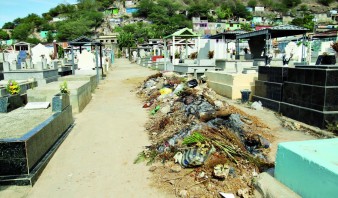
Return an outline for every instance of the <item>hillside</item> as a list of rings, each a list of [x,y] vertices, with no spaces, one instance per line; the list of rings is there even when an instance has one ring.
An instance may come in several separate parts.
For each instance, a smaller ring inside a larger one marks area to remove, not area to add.
[[[58,41],[65,41],[74,39],[82,35],[88,36],[99,35],[115,32],[122,28],[126,30],[123,26],[129,23],[124,22],[133,21],[137,16],[139,20],[152,22],[152,25],[146,24],[132,27],[125,31],[131,33],[130,37],[142,38],[139,42],[152,38],[167,35],[182,27],[192,27],[191,18],[197,16],[206,17],[210,22],[225,19],[232,19],[245,18],[248,20],[252,20],[252,14],[246,10],[247,5],[250,7],[261,6],[265,7],[265,12],[261,13],[268,15],[272,12],[284,15],[303,17],[304,12],[297,13],[297,10],[305,11],[309,14],[314,13],[326,13],[330,10],[338,8],[338,2],[333,0],[228,0],[133,0],[133,2],[138,2],[139,12],[132,16],[120,15],[119,18],[123,18],[123,22],[116,30],[110,26],[109,18],[102,13],[108,8],[117,7],[123,11],[125,7],[122,0],[94,0],[81,0],[77,5],[61,4],[45,13],[41,17],[35,14],[31,14],[23,18],[18,18],[13,21],[7,23],[2,27],[5,31],[0,30],[0,40],[5,40],[9,38],[35,43],[43,41],[51,42],[55,39]],[[41,38],[34,32],[47,31],[48,33],[47,38]],[[329,7],[318,3],[319,1],[325,2],[332,1]],[[59,21],[54,21],[56,17]],[[112,18],[117,16],[111,16]]]

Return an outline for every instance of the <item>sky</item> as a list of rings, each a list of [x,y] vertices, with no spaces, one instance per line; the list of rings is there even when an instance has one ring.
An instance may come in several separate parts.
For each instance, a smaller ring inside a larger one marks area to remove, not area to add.
[[[15,19],[19,17],[21,18],[25,17],[29,14],[34,13],[40,15],[47,12],[52,8],[56,7],[58,4],[65,3],[63,4],[68,3],[72,4],[77,2],[77,0],[0,0],[0,28],[2,27],[4,23],[8,22],[12,22]]]

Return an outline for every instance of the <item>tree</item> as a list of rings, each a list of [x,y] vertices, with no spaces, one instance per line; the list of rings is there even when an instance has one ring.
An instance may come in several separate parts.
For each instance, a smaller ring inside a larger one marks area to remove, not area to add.
[[[77,6],[79,10],[98,10],[98,5],[95,0],[78,0],[78,2]]]
[[[44,22],[45,24],[45,20],[36,14],[30,14],[24,18],[22,18],[21,23],[30,23],[34,25],[36,27],[37,27],[43,24]]]
[[[249,0],[248,5],[247,3],[248,7],[252,7],[253,8],[257,6],[257,1],[255,0]]]
[[[231,8],[227,7],[224,11],[225,18],[228,19],[232,17],[233,16],[233,12],[232,12]]]
[[[260,0],[264,7],[271,7],[273,4],[272,0]]]
[[[141,0],[139,3],[138,7],[138,11],[133,15],[140,17],[144,17],[146,18],[154,11],[154,7],[157,5],[151,0]]]
[[[26,23],[22,23],[20,24],[13,29],[12,34],[12,38],[17,39],[22,41],[26,40],[29,35],[33,32],[33,27],[35,27],[31,24]]]
[[[301,0],[282,0],[282,2],[285,6],[286,4],[286,7],[291,8],[295,7],[301,3]]]
[[[249,19],[253,17],[252,16],[251,14],[246,8],[240,1],[236,1],[234,6],[231,7],[231,9],[234,15],[238,17]]]
[[[1,29],[0,30],[0,40],[8,40],[10,38],[8,33],[5,31]]]
[[[15,25],[13,22],[7,22],[3,25],[2,29],[14,29]]]
[[[194,4],[188,8],[188,14],[189,12],[188,16],[191,20],[192,17],[208,17],[209,9],[210,11],[211,7],[208,3],[198,4],[200,3],[196,3]]]
[[[135,44],[134,35],[132,33],[128,32],[120,32],[119,36],[118,37],[118,46],[120,50],[121,50],[126,47],[129,48],[134,46]]]
[[[27,38],[25,41],[29,43],[36,44],[41,43],[41,42],[38,38],[32,37],[34,38]]]
[[[285,13],[289,10],[288,9],[283,3],[274,3],[272,6],[273,10],[276,11],[280,12]]]
[[[253,29],[249,23],[241,23],[241,29],[245,31],[252,31]]]
[[[48,37],[46,39],[48,43],[49,43],[53,42],[54,38],[53,33],[52,31],[48,31],[46,36]]]
[[[21,18],[17,18],[13,20],[13,22],[15,26],[19,25],[22,21],[22,19]]]
[[[317,2],[323,5],[328,6],[335,1],[333,0],[317,0]]]
[[[221,8],[223,7],[217,7],[215,11],[216,15],[217,15],[218,19],[224,19],[226,14],[225,13],[223,9]]]
[[[304,17],[300,18],[296,18],[291,21],[291,24],[294,25],[306,28],[310,30],[311,31],[313,30],[314,26],[314,22],[313,20],[314,16],[309,14],[305,14]]]
[[[78,19],[80,20],[66,20],[58,23],[57,28],[57,32],[58,30],[57,37],[56,35],[58,41],[66,41],[73,40],[83,35],[88,36],[89,36],[91,32],[89,28],[88,22],[84,20]]]
[[[58,55],[58,58],[64,58],[64,50],[59,44],[58,47],[57,51]]]
[[[175,15],[176,11],[178,11],[178,10],[180,6],[176,3],[174,1],[168,0],[159,0],[158,2],[158,6],[162,7],[161,8],[165,10],[166,15],[170,16],[171,17]]]

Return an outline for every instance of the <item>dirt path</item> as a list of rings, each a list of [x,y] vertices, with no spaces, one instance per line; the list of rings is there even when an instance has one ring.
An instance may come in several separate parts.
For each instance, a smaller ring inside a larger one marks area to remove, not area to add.
[[[129,61],[122,59],[116,61],[115,66],[107,77],[100,85],[88,106],[79,114],[75,115],[75,126],[69,135],[55,154],[32,189],[29,187],[11,187],[0,190],[0,197],[19,197],[40,198],[45,197],[54,198],[67,197],[78,198],[107,197],[168,197],[149,186],[150,173],[147,166],[143,164],[133,164],[133,162],[139,152],[142,151],[142,147],[149,144],[147,135],[144,131],[144,124],[147,120],[147,112],[141,108],[142,105],[135,93],[130,91],[134,88],[137,81],[141,81],[148,76],[156,72],[135,65],[129,64]]]

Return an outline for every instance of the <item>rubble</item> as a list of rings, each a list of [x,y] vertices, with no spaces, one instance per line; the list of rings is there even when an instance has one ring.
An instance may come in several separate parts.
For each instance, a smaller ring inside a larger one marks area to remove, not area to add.
[[[148,108],[151,115],[146,125],[152,144],[138,156],[135,162],[148,161],[147,165],[158,161],[164,166],[158,166],[152,174],[157,174],[155,184],[160,185],[168,185],[167,189],[172,190],[175,185],[175,194],[180,197],[193,196],[215,197],[220,192],[227,192],[231,195],[236,194],[242,197],[253,195],[253,186],[251,182],[253,178],[253,172],[258,173],[274,166],[266,160],[266,154],[269,150],[272,136],[264,137],[269,129],[256,118],[251,116],[219,99],[214,91],[194,79],[189,81],[172,73],[158,73],[147,78],[145,82],[138,88],[137,93],[144,101],[144,108]],[[172,174],[166,175],[169,170]]]

